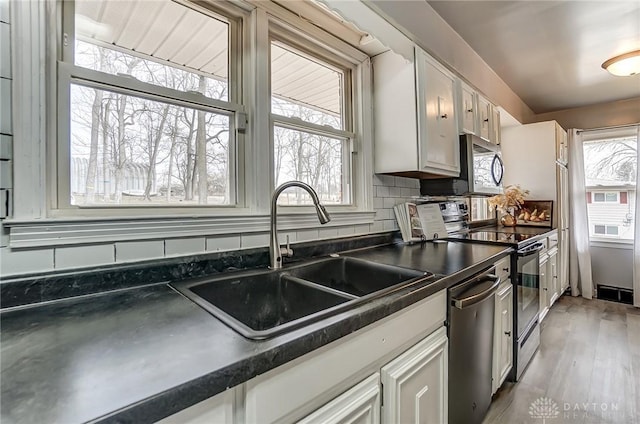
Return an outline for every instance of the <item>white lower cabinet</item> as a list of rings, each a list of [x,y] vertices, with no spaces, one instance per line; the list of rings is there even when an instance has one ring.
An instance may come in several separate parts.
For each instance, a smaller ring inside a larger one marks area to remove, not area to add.
[[[551,249],[548,254],[549,258],[547,264],[548,284],[549,288],[548,293],[548,307],[551,307],[559,297],[561,295],[560,286],[558,275],[558,249]]]
[[[545,318],[547,313],[549,309],[549,301],[551,293],[549,291],[549,274],[547,268],[548,261],[548,257],[546,253],[541,255],[540,264],[540,287],[539,294],[540,292],[539,301],[539,323]]]
[[[393,424],[409,422],[429,424],[442,424],[447,422],[448,356],[448,344],[444,322],[446,318],[446,289],[394,314],[204,401],[162,420],[163,424],[178,424],[215,423],[228,424],[309,423]]]
[[[381,373],[383,388],[384,405],[383,412],[383,423],[391,424],[396,423],[447,423],[448,393],[448,342],[445,328],[443,327],[383,367]]]
[[[501,387],[513,365],[513,291],[510,279],[508,279],[501,284],[496,295],[494,325],[494,338],[492,384],[492,393],[494,393]]]
[[[380,374],[376,373],[343,394],[328,403],[313,413],[299,421],[298,424],[380,424]]]

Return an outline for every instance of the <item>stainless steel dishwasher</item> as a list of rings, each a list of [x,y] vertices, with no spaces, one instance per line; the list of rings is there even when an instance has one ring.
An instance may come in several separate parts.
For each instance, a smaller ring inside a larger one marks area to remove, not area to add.
[[[449,343],[449,376],[448,415],[450,424],[473,424],[482,422],[491,403],[492,389],[492,375],[495,293],[500,283],[500,278],[495,275],[495,267],[491,267],[453,287],[448,290],[448,300],[449,304],[447,324]]]

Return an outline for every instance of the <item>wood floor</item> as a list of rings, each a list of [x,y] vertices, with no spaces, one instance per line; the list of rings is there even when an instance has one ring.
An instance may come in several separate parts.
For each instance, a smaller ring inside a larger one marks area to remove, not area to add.
[[[541,346],[518,384],[506,382],[494,398],[484,424],[544,423],[548,424],[571,423],[601,423],[640,424],[640,309],[614,302],[576,298],[565,295],[556,302],[542,323]]]

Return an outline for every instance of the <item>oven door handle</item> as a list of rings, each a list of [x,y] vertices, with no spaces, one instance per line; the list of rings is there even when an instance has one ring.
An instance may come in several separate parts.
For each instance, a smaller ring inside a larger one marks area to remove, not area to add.
[[[478,303],[495,294],[500,283],[500,277],[493,274],[489,274],[476,281],[479,284],[485,283],[488,287],[479,293],[472,294],[466,297],[452,299],[452,305],[460,310]]]
[[[524,257],[532,255],[540,251],[544,248],[544,244],[542,243],[537,243],[535,244],[522,250],[518,250],[517,255],[518,253],[518,257]]]

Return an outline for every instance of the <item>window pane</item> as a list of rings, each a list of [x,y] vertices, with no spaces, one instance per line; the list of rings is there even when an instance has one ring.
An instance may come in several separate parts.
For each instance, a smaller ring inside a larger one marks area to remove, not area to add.
[[[345,140],[336,139],[281,127],[274,126],[274,163],[276,186],[291,180],[299,180],[307,183],[315,189],[324,204],[342,204],[351,202],[349,188],[345,181],[348,165]],[[282,193],[279,198],[279,204],[288,205],[312,204],[310,196],[303,190],[290,189]]]
[[[587,204],[588,216],[590,224],[599,223],[594,228],[593,235],[606,235],[610,238],[633,240],[634,236],[635,196],[635,184],[637,169],[637,141],[635,136],[627,137],[610,138],[585,142],[583,149],[584,153],[586,185],[589,190],[598,189],[600,193],[593,193],[593,202]],[[621,191],[627,193],[628,198],[618,197]]]
[[[70,171],[71,205],[130,205],[134,206],[220,204],[231,204],[229,153],[229,117],[185,107],[71,84],[71,112],[70,135],[71,167]]]
[[[79,66],[111,74],[128,76],[144,82],[182,91],[195,91],[214,99],[228,100],[228,59],[229,33],[228,24],[169,0],[124,0],[120,1],[100,0],[84,0],[75,2],[75,52],[74,63]]]
[[[342,110],[343,80],[343,73],[332,68],[316,60],[312,60],[280,45],[271,44],[271,77],[272,99],[272,113],[288,117],[295,117],[319,125],[326,125],[339,129],[343,129]]]

